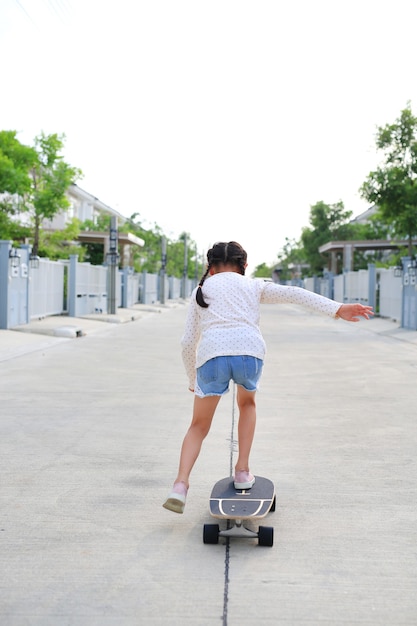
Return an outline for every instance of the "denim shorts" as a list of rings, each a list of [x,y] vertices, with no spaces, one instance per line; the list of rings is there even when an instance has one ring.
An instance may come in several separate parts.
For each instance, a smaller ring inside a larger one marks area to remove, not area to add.
[[[197,369],[197,382],[195,390],[195,394],[200,397],[211,396],[221,396],[228,392],[230,380],[243,387],[248,391],[257,391],[263,367],[263,361],[255,357],[245,355],[243,356],[220,356],[209,360]]]

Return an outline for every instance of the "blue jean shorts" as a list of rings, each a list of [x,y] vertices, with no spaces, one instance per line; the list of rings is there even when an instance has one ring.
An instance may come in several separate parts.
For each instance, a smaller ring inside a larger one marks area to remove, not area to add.
[[[253,356],[244,355],[242,356],[220,356],[209,360],[197,369],[197,381],[195,390],[195,394],[199,397],[214,396],[221,396],[228,392],[230,380],[243,387],[248,391],[257,391],[263,367],[263,361]]]

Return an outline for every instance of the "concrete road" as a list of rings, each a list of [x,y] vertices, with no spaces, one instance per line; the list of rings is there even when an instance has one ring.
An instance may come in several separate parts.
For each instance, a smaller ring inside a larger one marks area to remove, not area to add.
[[[1,626],[159,626],[352,625],[415,626],[417,622],[417,333],[404,331],[384,319],[350,325],[288,306],[270,305],[262,309],[262,326],[268,350],[258,403],[258,421],[251,470],[275,481],[278,508],[262,522],[275,528],[274,547],[258,547],[256,540],[236,539],[216,545],[202,544],[202,524],[214,522],[208,512],[208,499],[214,481],[230,474],[235,456],[237,417],[233,391],[223,399],[193,474],[185,515],[172,514],[161,506],[176,474],[180,444],[190,420],[193,396],[188,390],[179,347],[186,311],[185,302],[173,307],[154,308],[124,324],[113,324],[89,319],[76,322],[85,331],[75,338],[38,332],[0,331],[1,544],[0,621]]]

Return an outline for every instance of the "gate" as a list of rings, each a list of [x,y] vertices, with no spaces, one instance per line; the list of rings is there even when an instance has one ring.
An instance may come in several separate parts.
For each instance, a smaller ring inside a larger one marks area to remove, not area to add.
[[[63,313],[65,309],[64,302],[64,275],[67,263],[62,261],[52,261],[48,259],[41,258],[39,261],[39,266],[31,272],[31,278],[29,287],[30,293],[30,319],[39,319],[51,315],[59,315]]]
[[[101,266],[94,266],[88,263],[78,263],[78,255],[71,255],[70,259],[68,287],[68,312],[70,317],[81,317],[96,313],[107,313],[107,267]]]

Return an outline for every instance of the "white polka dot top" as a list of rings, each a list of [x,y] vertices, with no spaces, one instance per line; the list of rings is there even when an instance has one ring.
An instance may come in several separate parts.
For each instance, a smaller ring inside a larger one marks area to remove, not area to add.
[[[215,356],[249,355],[264,360],[266,346],[259,327],[260,304],[269,303],[288,303],[297,304],[312,310],[334,317],[342,304],[299,287],[280,285],[257,278],[246,277],[236,272],[219,272],[207,278],[204,283],[202,289],[205,302],[210,306],[206,308],[200,307],[195,300],[195,290],[193,291],[188,311],[184,335],[181,340],[182,356],[191,389],[194,389],[196,369]]]

